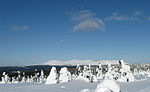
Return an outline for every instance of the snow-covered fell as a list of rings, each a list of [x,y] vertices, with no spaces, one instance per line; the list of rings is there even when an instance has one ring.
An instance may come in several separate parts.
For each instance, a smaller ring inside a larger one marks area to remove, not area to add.
[[[70,60],[66,61],[56,60],[51,60],[42,64],[45,65],[78,65],[76,64],[85,65],[90,65],[88,64],[93,65],[98,65],[100,62],[102,65],[111,64],[118,64],[118,60]]]

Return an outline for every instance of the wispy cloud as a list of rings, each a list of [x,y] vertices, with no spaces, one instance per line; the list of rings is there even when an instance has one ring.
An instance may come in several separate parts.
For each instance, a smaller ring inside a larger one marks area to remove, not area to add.
[[[56,42],[56,43],[61,44],[65,43],[64,42],[64,40],[59,40],[57,41]]]
[[[133,14],[133,16],[141,16],[143,14],[142,11],[135,11]]]
[[[71,20],[74,21],[84,21],[85,20],[94,18],[95,14],[91,12],[88,10],[82,10],[78,11],[69,13],[71,14]]]
[[[73,12],[69,14],[71,14],[71,22],[72,20],[75,24],[72,29],[73,32],[80,31],[94,31],[98,30],[101,31],[105,31],[105,24],[102,19],[101,19],[97,17],[96,16],[95,14],[88,10],[81,10],[77,12]]]
[[[75,25],[74,24],[73,31],[93,31],[98,30],[105,31],[104,24],[102,20],[100,19],[89,19],[91,20],[86,20],[79,23]]]
[[[129,21],[130,19],[128,16],[124,15],[119,15],[119,14],[115,12],[116,13],[114,13],[110,16],[105,19],[107,21],[113,21],[111,20],[120,21]]]
[[[28,30],[28,26],[24,25],[25,26],[19,26],[15,25],[11,27],[12,30],[21,31]]]
[[[150,21],[150,15],[148,18],[148,21]]]
[[[112,13],[112,15],[108,17],[105,18],[105,21],[138,21],[142,20],[141,15],[142,15],[142,11],[134,11],[136,12],[132,12],[134,13],[129,16],[130,15],[122,15],[116,12]]]
[[[143,13],[142,11],[135,11],[130,18],[132,21],[139,21],[143,20],[143,15],[142,17]]]
[[[0,37],[0,41],[4,41],[15,40],[14,38],[10,38],[4,37]]]
[[[145,17],[142,11],[138,10],[133,12],[129,14],[130,13],[126,14],[122,14],[118,12],[115,12],[113,13],[109,16],[102,19],[102,18],[97,17],[95,13],[94,13],[89,10],[79,10],[81,11],[77,11],[69,13],[71,16],[70,20],[75,24],[73,26],[72,29],[73,32],[82,31],[86,31],[84,32],[91,31],[106,31],[107,22],[113,21],[120,22],[126,21],[129,22],[137,22],[144,21],[145,19]],[[147,20],[149,20],[150,22],[150,15]]]

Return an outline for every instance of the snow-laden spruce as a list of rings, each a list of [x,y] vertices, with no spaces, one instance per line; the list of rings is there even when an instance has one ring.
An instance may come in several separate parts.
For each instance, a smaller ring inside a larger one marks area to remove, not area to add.
[[[54,84],[58,83],[58,75],[55,67],[52,67],[52,68],[49,75],[46,80],[46,83],[44,84]]]
[[[65,82],[69,82],[71,79],[71,74],[68,70],[67,67],[62,67],[64,68],[61,68],[60,72],[59,81],[60,83]]]
[[[23,71],[23,75],[22,78],[21,83],[25,83],[26,82],[25,73]]]
[[[93,74],[90,63],[89,66],[86,66],[86,64],[83,68],[83,71],[79,73],[76,79],[77,80],[83,80],[87,82],[98,82],[97,76]]]
[[[102,81],[102,83],[98,84],[96,90],[95,88],[95,92],[121,92],[120,89],[120,87],[115,81],[111,80],[106,80]]]
[[[105,75],[105,79],[109,79],[113,80],[114,78],[114,71],[113,73],[112,68],[110,64],[108,64],[108,70]]]
[[[103,79],[104,76],[102,72],[102,65],[99,63],[98,67],[96,69],[96,74],[97,72],[96,76],[98,80]]]
[[[19,83],[21,80],[21,72],[19,71],[17,71],[17,75],[18,74],[16,78],[14,83]]]
[[[130,69],[130,66],[126,64],[125,64],[123,60],[120,60],[121,66],[121,67],[120,71],[121,75],[120,79],[118,79],[119,81],[124,82],[130,82],[135,80],[134,76]]]
[[[6,75],[6,72],[3,72],[1,79],[2,81],[0,83],[2,84],[6,83],[10,83],[10,78],[7,73]]]
[[[39,80],[40,83],[43,83],[45,80],[45,78],[43,70],[41,70],[41,74]]]
[[[117,80],[119,77],[120,79],[120,75],[119,68],[118,67],[110,66],[112,65],[108,64],[108,68],[106,73],[104,77],[104,79]]]
[[[88,66],[84,66],[83,73],[83,77],[88,79],[90,83],[91,79],[91,75],[92,76],[90,65],[89,64],[89,68]]]

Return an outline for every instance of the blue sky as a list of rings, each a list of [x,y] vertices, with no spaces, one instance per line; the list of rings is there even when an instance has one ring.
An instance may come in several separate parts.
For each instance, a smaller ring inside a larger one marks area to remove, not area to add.
[[[0,0],[0,65],[17,65],[36,64],[40,64],[52,59],[59,60],[86,59],[91,59],[95,60],[104,59],[123,59],[130,63],[149,63],[150,59],[150,11],[149,0]]]

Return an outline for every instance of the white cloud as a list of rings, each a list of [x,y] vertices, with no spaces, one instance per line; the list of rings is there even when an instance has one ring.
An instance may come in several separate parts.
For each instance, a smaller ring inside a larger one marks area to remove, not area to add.
[[[81,22],[73,27],[73,31],[91,31],[98,30],[105,31],[104,24],[102,20],[100,19],[88,19],[90,20],[86,20]]]
[[[131,21],[141,21],[143,16],[141,15],[143,14],[142,11],[135,11],[131,17],[130,18]]]
[[[148,21],[150,21],[150,15],[148,18]]]
[[[105,21],[141,21],[142,19],[142,11],[134,11],[136,12],[132,12],[134,13],[129,16],[130,15],[121,15],[118,13],[112,13],[112,15],[106,18],[105,17]]]
[[[71,17],[71,19],[70,17],[71,21],[76,25],[73,25],[72,30],[73,32],[80,31],[93,31],[100,30],[98,31],[103,31],[107,30],[105,28],[105,24],[110,21],[116,21],[123,22],[121,21],[135,22],[144,20],[143,12],[141,11],[136,11],[128,15],[126,14],[120,14],[117,12],[111,13],[113,14],[103,19],[97,17],[96,14],[93,13],[89,10],[81,10],[77,12],[72,12],[70,13]],[[150,22],[150,17],[148,19]]]
[[[117,21],[129,21],[130,19],[128,16],[124,15],[120,15],[117,13],[113,13],[112,16],[107,17],[105,20],[108,21],[114,20]]]
[[[24,30],[28,30],[28,26],[24,25],[25,26],[17,26],[15,25],[11,27],[12,30],[23,31]]]
[[[88,10],[81,10],[78,12],[72,12],[71,15],[71,20],[74,21],[83,21],[94,17],[96,15]]]
[[[95,31],[96,30],[105,31],[105,25],[102,19],[96,17],[96,15],[88,10],[80,10],[79,12],[75,12],[71,13],[71,20],[76,23],[73,27],[72,30],[73,32],[80,31]]]
[[[133,14],[133,16],[141,16],[142,15],[142,11],[135,11]]]

